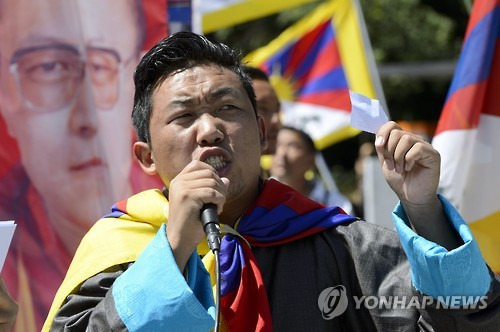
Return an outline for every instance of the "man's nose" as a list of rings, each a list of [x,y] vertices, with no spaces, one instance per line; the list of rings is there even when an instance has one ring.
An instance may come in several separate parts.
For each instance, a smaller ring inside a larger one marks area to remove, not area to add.
[[[221,124],[219,124],[217,118],[210,114],[206,113],[197,119],[198,124],[197,133],[197,143],[202,146],[207,145],[213,145],[221,142],[224,138],[224,134],[221,127]]]
[[[84,138],[92,138],[97,132],[97,128],[98,124],[97,119],[97,111],[94,104],[91,90],[88,86],[89,84],[87,80],[84,80],[75,101],[71,107],[69,122],[69,129],[75,134]]]
[[[283,159],[285,158],[287,151],[286,147],[282,144],[277,144],[276,147],[275,156]]]

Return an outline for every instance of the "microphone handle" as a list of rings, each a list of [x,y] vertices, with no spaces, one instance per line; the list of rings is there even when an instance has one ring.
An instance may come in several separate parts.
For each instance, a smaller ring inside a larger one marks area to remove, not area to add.
[[[201,219],[202,225],[206,235],[207,241],[209,247],[212,251],[216,250],[220,250],[219,224],[218,219],[217,209],[216,205],[212,203],[207,203],[209,204],[204,204],[201,210]]]

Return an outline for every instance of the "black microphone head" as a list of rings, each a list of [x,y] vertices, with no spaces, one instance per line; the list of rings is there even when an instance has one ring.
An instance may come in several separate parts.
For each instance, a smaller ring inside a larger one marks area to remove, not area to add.
[[[201,216],[200,216],[202,223],[202,224],[204,228],[206,224],[211,223],[218,223],[218,218],[217,209],[216,205],[212,203],[207,203],[209,204],[204,204],[201,210]]]
[[[206,234],[207,240],[209,247],[212,251],[216,250],[220,250],[219,226],[218,219],[217,208],[215,204],[210,203],[208,204],[204,204],[201,210],[201,214],[200,218],[202,223],[203,228]]]

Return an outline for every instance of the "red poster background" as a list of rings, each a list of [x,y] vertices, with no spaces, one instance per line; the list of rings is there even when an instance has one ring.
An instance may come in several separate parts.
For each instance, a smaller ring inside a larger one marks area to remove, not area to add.
[[[109,151],[109,139],[114,140],[121,136],[130,137],[129,156],[132,160],[131,146],[136,137],[131,126],[113,125],[111,115],[96,109],[96,102],[89,97],[87,108],[88,118],[108,117],[106,133],[102,134],[102,128],[95,129],[97,138],[92,150],[102,152],[103,160],[97,162],[95,158],[89,161],[78,157],[79,150],[73,149],[63,152],[60,160],[46,153],[54,167],[48,173],[43,166],[48,162],[40,151],[48,149],[44,142],[34,140],[31,149],[43,157],[39,160],[41,173],[36,176],[42,179],[50,179],[64,173],[63,167],[66,156],[87,164],[109,163],[105,184],[128,181],[127,191],[108,190],[107,186],[99,182],[97,177],[90,176],[86,184],[96,182],[91,186],[73,186],[69,183],[60,184],[58,188],[45,188],[41,185],[35,186],[29,176],[36,168],[36,164],[27,171],[23,163],[29,159],[32,165],[34,158],[22,157],[21,146],[13,136],[30,136],[33,129],[28,123],[35,117],[41,119],[56,113],[30,114],[27,123],[16,123],[15,127],[27,132],[10,136],[13,128],[9,128],[2,114],[9,114],[12,99],[13,75],[12,64],[16,56],[7,55],[7,48],[0,45],[0,59],[2,63],[0,71],[0,109],[0,193],[0,220],[15,220],[18,226],[1,274],[11,294],[20,305],[16,326],[17,331],[40,331],[55,293],[64,276],[79,239],[95,220],[89,220],[87,225],[71,224],[70,218],[60,218],[68,225],[55,224],[50,217],[53,208],[46,204],[43,192],[62,191],[67,185],[75,191],[96,188],[95,196],[114,196],[96,205],[95,215],[105,215],[111,207],[107,202],[113,199],[122,199],[131,194],[149,188],[162,186],[160,179],[146,176],[134,160],[127,161],[128,177],[116,179],[112,162],[115,155],[113,145]],[[0,35],[5,37],[11,35],[20,36],[24,30],[28,30],[39,39],[31,43],[33,37],[23,38],[24,42],[16,47],[24,51],[17,53],[19,59],[16,64],[18,74],[24,67],[28,68],[21,75],[29,75],[33,60],[53,55],[50,47],[55,46],[58,52],[65,49],[59,45],[63,42],[52,37],[51,33],[57,34],[71,28],[63,25],[58,26],[47,20],[53,27],[33,27],[38,21],[25,19],[27,28],[22,27],[14,32],[8,30],[21,23],[30,10],[11,9],[10,5],[2,5],[0,21]],[[88,25],[89,15],[96,19],[95,25],[112,25],[109,30],[117,32],[116,38],[126,40],[127,26],[118,27],[121,3],[109,2],[107,7],[103,5],[107,0],[95,1],[96,13],[88,5],[93,1],[81,0],[72,2],[72,11],[66,14],[74,16],[85,29],[81,34],[85,37],[88,31],[92,31],[97,37],[79,44],[75,42],[75,49],[85,50],[84,61],[89,61],[88,45],[97,41],[99,47],[106,47],[99,38],[99,31]],[[145,33],[142,50],[146,50],[168,34],[167,13],[167,0],[130,0],[137,5],[141,5],[144,13]],[[64,0],[52,0],[41,3],[36,17],[62,11]],[[133,67],[119,83],[123,85],[131,84]],[[93,131],[82,126],[77,134],[84,137],[92,135]],[[80,207],[77,201],[71,212],[85,214],[88,206],[81,204],[82,211],[75,211]],[[93,96],[107,90],[101,87],[92,86]],[[34,11],[32,2],[16,1],[19,8],[22,3]],[[130,118],[131,107],[119,111],[124,116]],[[51,139],[51,127],[47,127],[45,135]],[[118,98],[128,98],[128,104],[133,97],[120,95],[118,89]],[[59,205],[63,207],[71,204],[61,199]],[[128,65],[128,60],[122,57],[123,68]],[[84,117],[74,110],[73,118]],[[21,78],[17,83],[17,88],[24,84]],[[61,214],[72,215],[62,208]],[[103,15],[101,8],[109,8]],[[68,247],[67,238],[73,239]],[[89,75],[87,65],[84,75]],[[36,129],[42,131],[43,127],[39,125]],[[54,14],[56,21],[61,17]],[[69,117],[68,123],[75,120]],[[120,134],[129,132],[130,136]],[[84,80],[92,80],[86,76]],[[101,35],[107,34],[101,30]],[[6,42],[5,38],[0,43]]]

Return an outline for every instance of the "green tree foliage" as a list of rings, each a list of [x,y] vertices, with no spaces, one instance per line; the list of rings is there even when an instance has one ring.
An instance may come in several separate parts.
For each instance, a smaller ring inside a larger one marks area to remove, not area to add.
[[[418,0],[362,0],[361,2],[375,56],[378,63],[397,62],[410,62],[434,60],[444,60],[454,58],[459,50],[460,42],[455,35],[455,23],[453,19],[437,12],[431,7]]]
[[[449,61],[458,59],[468,15],[463,2],[455,1],[389,0],[361,0],[363,10],[373,48],[374,53],[378,66],[390,63],[417,63],[437,61]],[[437,121],[444,103],[451,76],[441,76],[418,78],[401,75],[396,75],[383,78],[382,83],[392,118],[396,120],[416,120]]]

